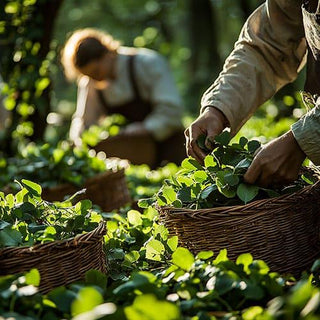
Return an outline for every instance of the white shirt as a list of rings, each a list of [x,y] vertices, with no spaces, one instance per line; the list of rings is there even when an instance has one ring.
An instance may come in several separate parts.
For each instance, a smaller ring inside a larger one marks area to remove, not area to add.
[[[134,62],[134,73],[140,95],[145,100],[150,102],[153,107],[152,112],[147,116],[143,122],[146,129],[152,133],[156,140],[160,141],[165,139],[177,130],[182,128],[182,124],[181,120],[183,111],[182,102],[178,92],[168,65],[165,59],[160,55],[154,51],[147,49],[137,49],[125,47],[118,48],[118,56],[116,62],[116,75],[115,80],[111,81],[103,91],[104,97],[110,108],[130,102],[135,98],[133,87],[130,80],[129,61],[130,54],[135,53],[136,55]],[[104,108],[101,104],[94,86],[94,81],[86,76],[83,76],[78,83],[78,94],[76,111],[73,118],[70,130],[70,138],[74,141],[78,140],[82,131],[91,125],[97,123],[101,117],[106,115]]]

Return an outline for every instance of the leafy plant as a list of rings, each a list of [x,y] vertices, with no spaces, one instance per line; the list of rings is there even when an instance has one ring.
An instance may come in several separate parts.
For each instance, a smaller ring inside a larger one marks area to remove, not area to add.
[[[106,117],[102,119],[98,125],[93,125],[83,132],[81,136],[82,143],[91,147],[95,146],[101,141],[109,137],[115,136],[115,135],[119,134],[120,130],[125,126],[127,122],[126,118],[122,115],[118,114],[113,114]]]
[[[19,180],[24,179],[28,179],[40,184],[44,187],[50,187],[65,183],[70,183],[77,186],[81,186],[89,178],[99,173],[107,170],[106,161],[96,156],[95,152],[83,146],[74,148],[68,141],[61,141],[58,145],[54,147],[47,144],[38,145],[31,142],[17,154],[16,157],[7,159],[3,158],[0,164],[4,172],[0,180],[2,187],[11,184],[11,189],[16,187],[11,182],[15,179]]]
[[[155,170],[151,170],[147,165],[131,165],[127,167],[125,172],[129,190],[130,190],[131,196],[134,201],[138,201],[140,199],[148,197],[152,197],[161,187],[165,179],[169,179],[170,177],[178,172],[179,168],[176,164],[172,163],[168,163],[166,166],[160,167]]]
[[[71,238],[78,234],[90,231],[97,227],[98,223],[102,218],[99,214],[91,209],[91,200],[82,200],[74,205],[67,201],[60,203],[51,203],[41,198],[41,186],[28,180],[22,180],[19,184],[21,189],[18,193],[5,195],[0,191],[0,247],[25,246],[31,246],[35,244]]]
[[[195,160],[191,158],[184,159],[181,165],[182,169],[174,176],[165,180],[163,186],[155,196],[151,198],[140,200],[139,205],[142,207],[146,207],[151,204],[156,204],[160,206],[164,206],[168,205],[180,208],[183,207],[194,209],[243,204],[259,199],[276,196],[285,193],[297,191],[304,186],[314,182],[314,178],[303,175],[295,182],[291,185],[284,188],[267,189],[255,185],[251,185],[244,182],[243,177],[253,159],[255,151],[260,147],[260,143],[255,140],[248,141],[245,137],[241,137],[238,143],[234,143],[230,144],[230,133],[224,132],[215,138],[215,147],[211,154],[207,155],[202,166]],[[198,145],[204,149],[204,143],[200,141]]]

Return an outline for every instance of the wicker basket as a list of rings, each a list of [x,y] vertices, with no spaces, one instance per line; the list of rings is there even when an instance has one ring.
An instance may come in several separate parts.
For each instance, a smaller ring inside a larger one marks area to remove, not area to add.
[[[200,251],[211,250],[217,254],[220,249],[227,248],[229,258],[235,260],[237,256],[243,253],[251,253],[255,259],[263,259],[269,266],[272,271],[297,275],[310,267],[315,259],[320,256],[319,230],[320,226],[320,181],[314,185],[309,186],[295,193],[274,198],[255,201],[246,205],[213,208],[196,210],[186,209],[179,209],[168,207],[159,208],[160,220],[168,229],[170,234],[178,236],[180,244],[195,253]]]
[[[83,187],[87,189],[84,194],[77,196],[76,200],[89,199],[95,204],[99,205],[103,210],[108,211],[119,208],[131,202],[131,200],[124,173],[124,169],[122,169],[114,172],[110,170],[88,179]],[[51,188],[44,188],[42,194],[43,199],[50,201],[62,201],[66,196],[70,196],[83,188],[78,188],[70,184],[64,184]]]
[[[91,269],[99,270],[105,273],[107,272],[106,257],[103,248],[103,236],[105,233],[105,223],[101,222],[93,231],[84,234],[78,235],[74,238],[66,240],[59,240],[43,244],[39,244],[32,247],[13,247],[5,248],[0,250],[0,258],[1,264],[0,271],[0,275],[13,274],[23,272],[35,268],[39,270],[41,278],[39,288],[41,292],[45,293],[56,287],[74,282],[83,279],[87,271]]]

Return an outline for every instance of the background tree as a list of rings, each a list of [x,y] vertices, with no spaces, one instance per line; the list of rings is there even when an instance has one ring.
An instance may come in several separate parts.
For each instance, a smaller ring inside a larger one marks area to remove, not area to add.
[[[11,111],[11,120],[2,137],[3,140],[1,144],[4,151],[11,155],[14,151],[15,145],[14,140],[18,139],[22,136],[28,136],[33,140],[42,139],[46,126],[46,118],[51,109],[50,102],[50,64],[55,52],[50,49],[51,44],[53,28],[56,17],[63,0],[21,0],[11,1],[7,0],[1,2],[1,30],[0,48],[1,52],[0,62],[2,77],[7,84],[3,92],[6,96],[4,103],[6,108]]]

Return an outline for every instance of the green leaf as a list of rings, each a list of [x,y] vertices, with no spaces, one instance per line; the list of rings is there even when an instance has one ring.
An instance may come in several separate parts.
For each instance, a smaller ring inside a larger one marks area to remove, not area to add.
[[[203,170],[198,170],[200,171],[196,171],[193,175],[195,181],[201,183],[202,183],[207,180],[208,176],[206,172]]]
[[[176,236],[174,236],[170,238],[167,241],[167,243],[172,252],[173,252],[177,249],[178,243],[178,237]]]
[[[218,187],[214,184],[211,185],[202,190],[201,193],[200,197],[201,199],[205,199],[214,191],[218,189]]]
[[[127,215],[129,223],[134,226],[142,225],[142,220],[140,212],[139,212],[135,210],[132,210],[128,211]]]
[[[172,262],[177,266],[186,271],[189,271],[191,268],[195,260],[194,261],[194,257],[192,254],[188,249],[181,247],[179,247],[172,255]]]
[[[145,247],[146,247],[146,258],[152,260],[156,261],[160,261],[162,260],[162,256],[165,250],[165,248],[163,244],[160,241],[153,239],[150,241],[149,241]]]
[[[85,273],[85,281],[87,285],[91,285],[100,287],[103,289],[105,289],[107,285],[107,276],[103,273],[97,270],[91,269]]]
[[[217,176],[216,183],[216,184],[220,193],[224,195],[225,197],[230,198],[234,198],[236,194],[236,189],[233,188],[226,184],[224,180],[220,180]]]
[[[260,315],[262,320],[264,318],[261,315],[263,314],[264,310],[262,307],[258,306],[254,306],[245,310],[242,314],[242,316],[243,320],[254,320],[259,319],[259,317]],[[267,320],[267,318],[265,319]]]
[[[31,181],[24,179],[22,179],[21,183],[31,194],[35,196],[40,197],[42,192],[42,189],[40,185]]]
[[[220,263],[220,262],[224,262],[229,260],[227,256],[227,249],[221,249],[219,253],[215,260],[213,262],[214,265],[216,265]]]
[[[0,247],[6,247],[17,246],[22,243],[22,236],[20,232],[18,230],[12,229],[9,227],[7,227],[0,231]]]
[[[202,251],[198,253],[196,257],[197,259],[206,260],[212,257],[213,257],[214,254],[213,251]]]
[[[251,160],[250,160],[246,158],[244,159],[243,159],[239,162],[238,163],[235,167],[236,170],[245,169],[249,168],[249,167],[251,164]]]
[[[260,148],[261,145],[259,141],[255,140],[252,140],[248,142],[248,150],[251,154],[255,154],[254,153],[258,148]]]
[[[125,255],[125,260],[126,262],[131,264],[139,260],[140,256],[139,252],[134,250],[130,252]]]
[[[145,209],[152,205],[154,203],[154,199],[152,198],[143,198],[145,199],[140,199],[138,202],[138,206],[143,209]]]
[[[205,153],[209,153],[211,151],[206,147],[205,143],[206,139],[206,135],[205,134],[201,134],[197,139],[196,142],[200,149],[202,149]]]
[[[231,173],[227,173],[224,177],[224,180],[228,185],[232,186],[236,186],[239,182],[239,176],[235,174]]]
[[[174,304],[165,300],[163,301],[157,299],[154,295],[149,294],[145,294],[136,297],[132,305],[125,307],[124,312],[127,320],[164,320],[162,319],[170,320],[176,320],[181,319],[180,314],[179,308]]]
[[[248,142],[248,139],[244,137],[240,137],[239,141],[239,145],[240,144],[243,149]]]
[[[197,170],[201,170],[204,168],[194,159],[189,157],[189,158],[184,159],[181,164],[181,166],[184,170],[185,169],[192,171]]]
[[[244,296],[248,299],[253,300],[259,300],[263,299],[264,295],[264,291],[259,285],[249,281],[246,281],[246,287],[243,291]]]
[[[207,155],[204,160],[204,164],[206,168],[213,167],[215,167],[217,164],[212,155]]]
[[[238,186],[237,190],[237,194],[238,196],[245,204],[254,199],[257,195],[259,191],[259,187],[253,185],[242,183]]]
[[[48,295],[49,299],[53,301],[59,310],[63,312],[70,313],[71,305],[72,301],[76,298],[76,293],[63,287],[59,287],[50,291]]]
[[[236,261],[236,264],[242,264],[244,267],[244,271],[246,271],[246,273],[249,269],[249,265],[253,262],[253,258],[251,254],[249,253],[244,253],[246,254],[242,254],[239,256],[238,257]]]
[[[1,220],[0,221],[0,232],[3,228],[4,229],[8,227],[12,225],[11,224],[5,221]]]
[[[71,313],[73,316],[84,312],[89,311],[95,307],[103,303],[104,301],[103,297],[99,291],[92,287],[83,287],[79,292],[76,298],[72,303],[71,308]]]
[[[36,286],[38,287],[40,283],[40,274],[38,270],[36,269],[31,269],[30,271],[25,274],[26,282],[26,284]]]
[[[177,193],[177,197],[180,201],[184,202],[188,202],[192,201],[191,190],[191,188],[189,187],[182,187]]]
[[[230,132],[226,131],[223,131],[223,132],[215,137],[215,141],[220,144],[226,146],[228,145],[231,139],[231,137]]]
[[[53,152],[53,159],[55,163],[59,163],[62,159],[65,153],[62,149],[55,149]]]
[[[166,199],[168,204],[170,204],[176,200],[177,198],[176,192],[174,191],[173,187],[169,186],[164,186],[162,189],[162,193],[165,198]]]

